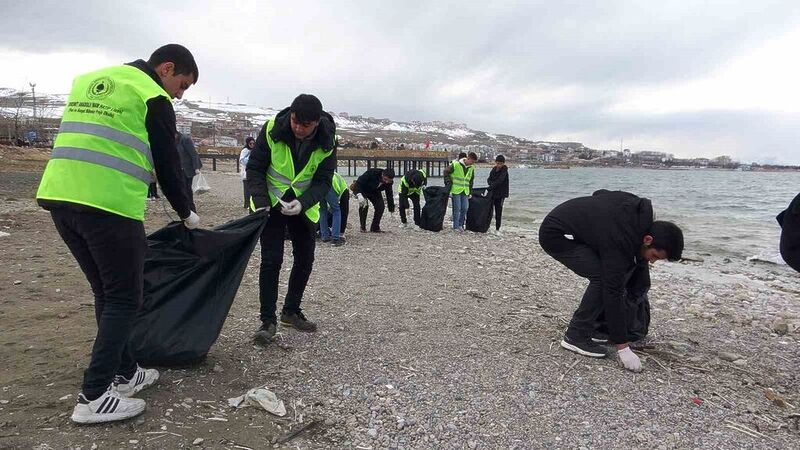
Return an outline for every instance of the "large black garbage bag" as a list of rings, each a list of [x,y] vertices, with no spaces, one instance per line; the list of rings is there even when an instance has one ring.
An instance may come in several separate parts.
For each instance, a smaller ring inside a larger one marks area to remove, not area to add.
[[[423,229],[437,232],[442,230],[444,219],[447,209],[447,205],[449,197],[449,188],[442,186],[428,186],[422,191],[425,199],[425,204],[422,209],[419,226]]]
[[[792,201],[787,209],[780,213],[776,218],[782,229],[780,241],[780,253],[785,262],[796,271],[800,272],[800,193]]]
[[[470,191],[472,196],[469,200],[469,206],[465,225],[467,230],[475,232],[486,233],[490,227],[491,222],[493,215],[493,202],[491,196],[486,195],[488,188],[475,188]]]
[[[250,257],[265,224],[268,213],[264,211],[219,226],[211,230],[205,229],[188,230],[179,222],[175,222],[149,235],[144,272],[144,302],[138,313],[130,341],[135,358],[139,363],[149,366],[163,366],[192,364],[203,360],[218,337],[234,299]]]

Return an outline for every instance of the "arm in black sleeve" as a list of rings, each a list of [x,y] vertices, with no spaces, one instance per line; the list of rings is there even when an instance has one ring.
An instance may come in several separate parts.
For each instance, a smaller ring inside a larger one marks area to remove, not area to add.
[[[446,167],[443,173],[445,187],[448,187],[448,190],[452,185],[452,179],[451,175],[454,169],[452,163]]]
[[[472,191],[474,182],[474,170],[470,179],[469,184],[470,192]]]
[[[393,196],[393,189],[391,184],[386,187],[385,194],[387,202],[388,209],[392,214],[395,210],[395,206]]]
[[[330,155],[321,162],[313,176],[309,188],[298,197],[304,211],[321,201],[330,190],[332,186],[333,171],[335,171],[337,163],[337,153],[335,148]]]
[[[246,178],[247,188],[251,202],[256,207],[250,209],[256,209],[271,206],[267,190],[266,177],[267,170],[271,162],[271,151],[266,141],[265,131],[266,123],[260,131],[256,140],[256,145],[252,150],[246,168]]]
[[[176,145],[176,121],[174,111],[171,102],[162,96],[148,100],[148,110],[146,118],[146,124],[154,166],[157,178],[163,192],[172,207],[178,214],[179,218],[184,219],[190,215],[190,199]]]
[[[603,288],[602,292],[605,317],[608,325],[610,341],[615,344],[623,344],[627,342],[627,322],[624,313],[623,296],[626,277],[632,258],[619,251],[610,250],[600,253],[601,265],[601,273]]]
[[[489,187],[488,185],[489,190],[496,190],[500,188],[506,181],[508,177],[507,171],[499,170],[493,180],[491,176],[489,177],[491,181],[488,181]]]

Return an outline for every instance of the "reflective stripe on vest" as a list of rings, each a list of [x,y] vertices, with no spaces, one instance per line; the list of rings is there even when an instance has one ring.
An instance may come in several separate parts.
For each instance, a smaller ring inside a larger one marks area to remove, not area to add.
[[[107,155],[102,153],[84,149],[71,147],[58,147],[53,149],[51,159],[65,159],[86,162],[114,169],[139,179],[144,183],[148,185],[153,181],[152,173],[136,165],[122,159]]]
[[[63,121],[59,128],[59,133],[80,133],[92,135],[104,138],[132,148],[138,151],[144,155],[151,166],[153,166],[153,161],[151,151],[148,144],[140,140],[135,136],[104,125],[80,122],[69,122]]]
[[[474,169],[472,165],[468,166],[466,174],[465,174],[463,165],[457,160],[451,162],[451,166],[453,167],[453,171],[451,175],[452,184],[450,194],[463,194],[469,195],[470,193],[469,183],[472,178]]]

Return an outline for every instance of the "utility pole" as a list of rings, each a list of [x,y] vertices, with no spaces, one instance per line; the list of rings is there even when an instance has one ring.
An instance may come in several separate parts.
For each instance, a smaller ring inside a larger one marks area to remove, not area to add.
[[[36,119],[36,104],[35,89],[36,83],[29,83],[32,92],[33,106],[33,120],[35,123]]]

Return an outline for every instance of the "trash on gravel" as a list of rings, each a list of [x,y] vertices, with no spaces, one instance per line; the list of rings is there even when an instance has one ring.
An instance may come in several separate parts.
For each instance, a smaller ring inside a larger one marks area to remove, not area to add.
[[[228,399],[228,403],[231,407],[238,408],[249,406],[259,407],[277,416],[282,417],[286,415],[286,409],[283,401],[277,398],[276,394],[264,387],[251,389],[241,396]]]
[[[5,232],[0,231],[0,237],[3,237],[10,236],[10,234]]]

